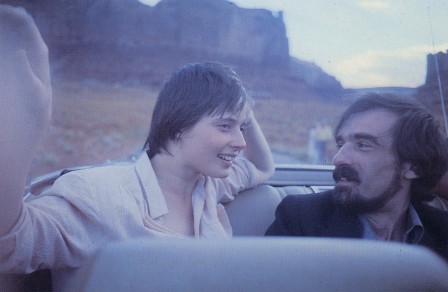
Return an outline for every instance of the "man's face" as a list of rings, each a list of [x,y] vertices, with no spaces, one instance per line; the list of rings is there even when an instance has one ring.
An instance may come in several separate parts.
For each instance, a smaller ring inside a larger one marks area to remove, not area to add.
[[[393,141],[392,128],[397,120],[397,116],[389,111],[376,109],[355,114],[348,119],[336,135],[336,141],[339,149],[333,158],[333,162],[336,168],[333,174],[336,183],[334,195],[334,199],[343,206],[361,212],[370,212],[384,207],[393,196],[402,189],[402,175],[392,148]]]

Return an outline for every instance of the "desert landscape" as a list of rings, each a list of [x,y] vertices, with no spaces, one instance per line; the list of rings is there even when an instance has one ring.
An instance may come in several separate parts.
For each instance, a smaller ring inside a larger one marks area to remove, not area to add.
[[[152,112],[159,90],[153,87],[116,85],[101,83],[97,81],[66,81],[53,81],[53,98],[52,121],[47,133],[43,140],[29,176],[34,178],[47,173],[60,170],[65,168],[106,163],[110,161],[125,160],[140,152],[147,136]],[[307,155],[308,131],[316,121],[325,120],[332,123],[346,106],[340,103],[330,103],[324,100],[307,101],[299,99],[295,101],[280,98],[274,99],[254,96],[255,102],[254,111],[273,151],[290,155],[298,159],[306,161]]]
[[[73,1],[68,5],[66,1],[0,0],[1,3],[24,7],[32,16],[49,48],[53,87],[53,116],[51,126],[44,137],[30,172],[30,179],[69,167],[92,165],[127,159],[141,152],[148,132],[152,110],[161,86],[175,69],[189,62],[218,61],[233,67],[240,76],[248,92],[256,101],[254,110],[273,152],[300,162],[308,162],[307,148],[309,131],[318,121],[332,125],[349,102],[367,91],[390,91],[415,97],[427,105],[439,117],[441,112],[433,56],[427,55],[427,78],[424,85],[417,88],[372,88],[356,89],[344,88],[337,78],[325,72],[313,62],[302,60],[290,55],[288,38],[282,14],[263,9],[246,9],[224,0],[163,0],[154,7],[146,6],[136,0],[125,1],[91,0]],[[439,53],[441,78],[446,84],[448,68],[448,53]],[[334,153],[334,146],[328,150],[328,158]]]

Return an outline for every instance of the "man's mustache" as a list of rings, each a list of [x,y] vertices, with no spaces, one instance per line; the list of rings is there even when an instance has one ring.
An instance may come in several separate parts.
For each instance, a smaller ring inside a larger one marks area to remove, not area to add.
[[[339,167],[338,168],[337,166],[333,172],[333,177],[335,181],[339,181],[343,179],[343,178],[347,180],[347,181],[351,181],[360,182],[360,180],[358,172],[353,168],[349,166],[345,165]]]

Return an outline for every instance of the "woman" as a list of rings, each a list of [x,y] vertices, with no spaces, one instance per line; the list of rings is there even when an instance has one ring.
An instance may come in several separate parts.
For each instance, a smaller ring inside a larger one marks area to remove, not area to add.
[[[166,201],[169,210],[164,219],[164,225],[179,234],[211,237],[231,235],[231,230],[223,207],[216,204],[222,200],[230,200],[235,193],[263,182],[273,174],[274,169],[272,157],[266,141],[253,115],[251,103],[236,73],[229,68],[217,63],[189,64],[176,72],[163,88],[154,109],[149,136],[146,143],[147,153]],[[243,150],[245,159],[237,156]]]
[[[71,268],[78,267],[99,248],[110,242],[139,238],[170,237],[201,237],[214,238],[231,236],[231,228],[223,207],[219,202],[233,199],[234,194],[263,182],[272,175],[274,168],[268,145],[252,113],[251,103],[237,75],[228,67],[214,63],[189,64],[175,73],[162,89],[155,107],[150,131],[143,154],[134,163],[98,167],[65,174],[37,199],[27,203],[22,202],[16,190],[14,196],[2,190],[1,212],[8,213],[8,218],[2,216],[0,239],[0,271],[25,273],[44,268],[59,270],[54,273],[56,279],[68,276]]]

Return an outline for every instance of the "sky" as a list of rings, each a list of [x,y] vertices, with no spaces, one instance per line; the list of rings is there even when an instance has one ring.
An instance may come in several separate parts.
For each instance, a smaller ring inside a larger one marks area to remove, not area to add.
[[[441,51],[446,53],[448,49],[448,0],[442,0],[288,0],[232,0],[237,6],[247,8],[263,8],[275,12],[282,11],[289,41],[290,55],[305,61],[313,62],[338,80],[346,88],[384,87],[388,86],[417,87],[425,83],[426,71],[426,59],[428,54]],[[159,2],[155,0],[140,0],[152,6]]]

